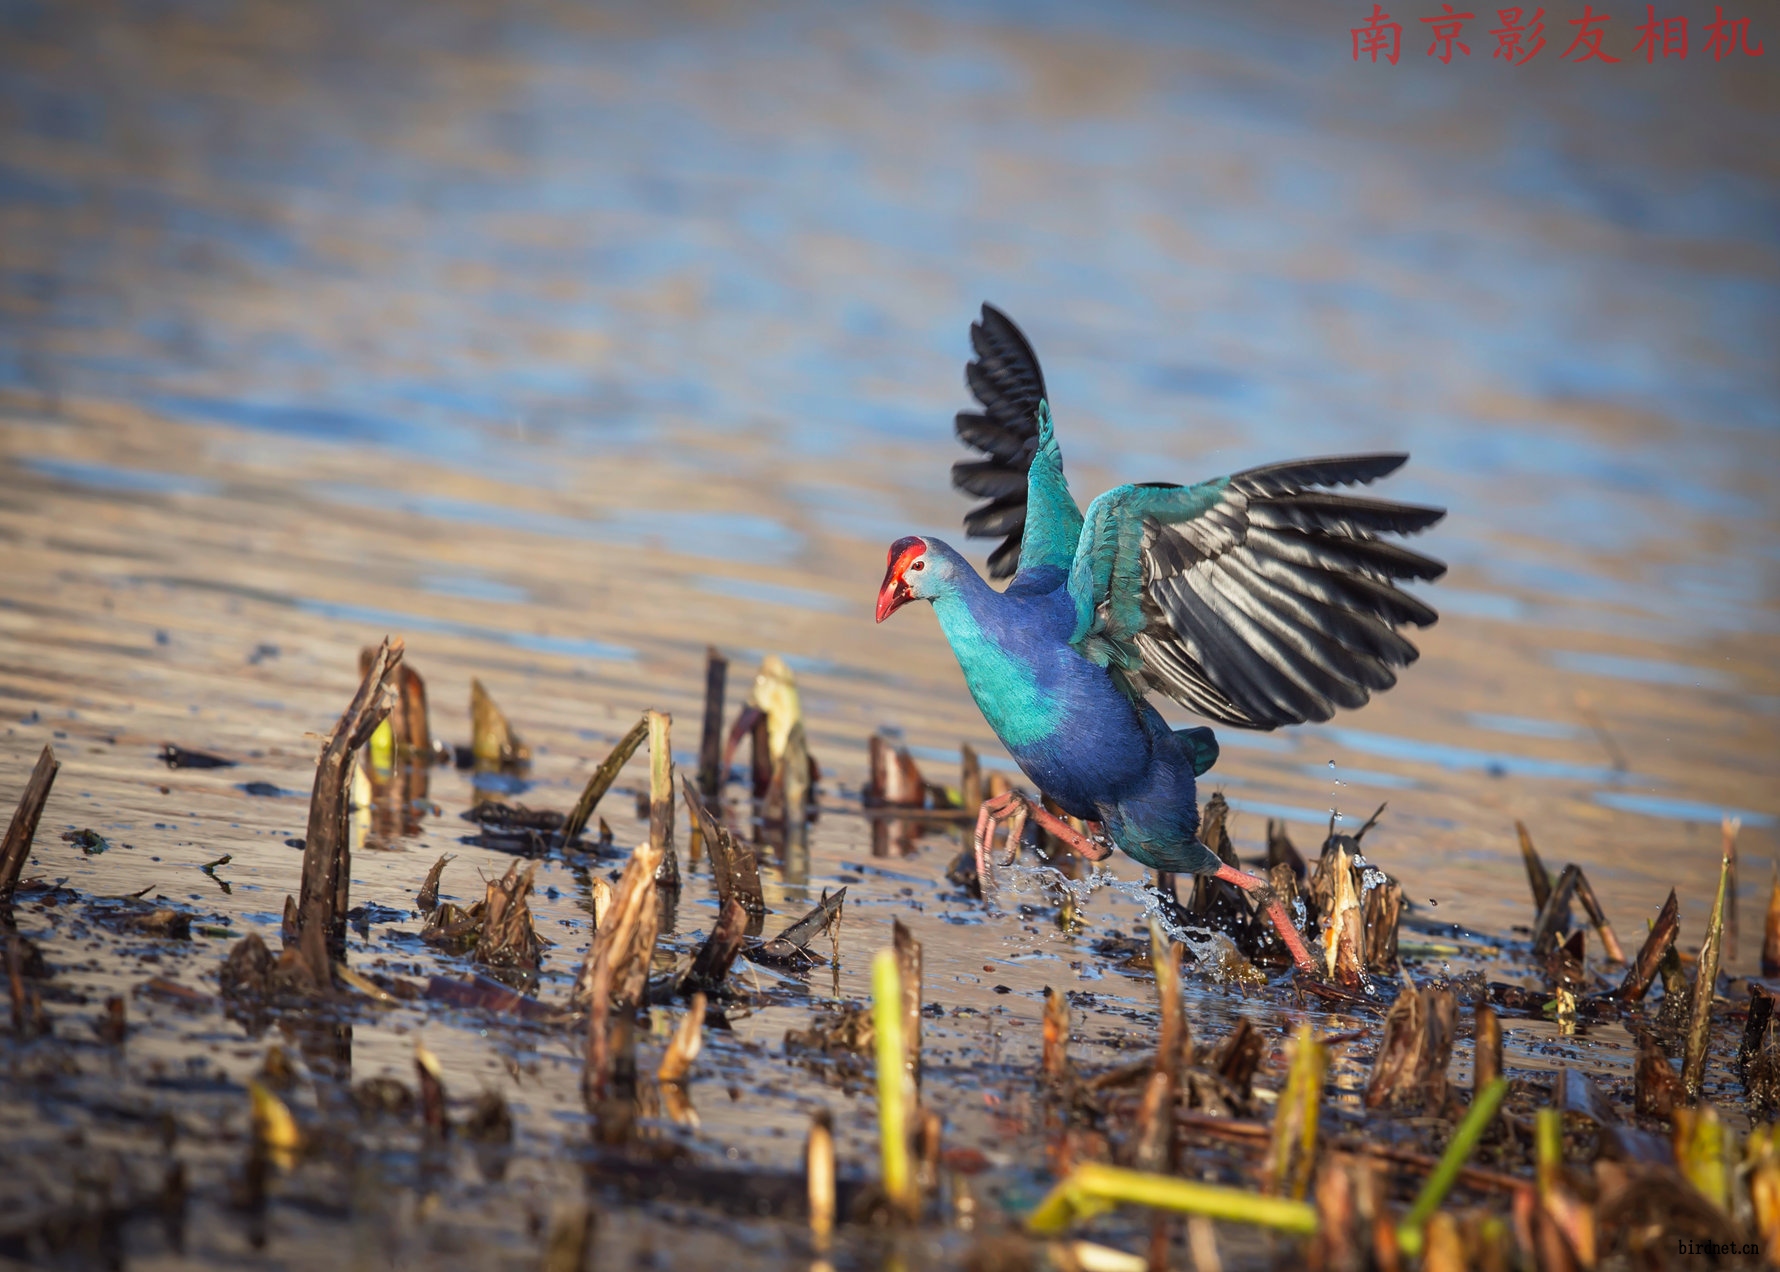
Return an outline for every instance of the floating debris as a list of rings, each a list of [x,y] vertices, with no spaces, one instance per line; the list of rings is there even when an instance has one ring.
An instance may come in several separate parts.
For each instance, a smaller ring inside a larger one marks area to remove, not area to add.
[[[235,767],[238,762],[209,753],[183,748],[171,743],[166,743],[160,753],[161,760],[171,769],[187,768],[192,769],[209,769]]]
[[[84,855],[91,856],[102,854],[110,849],[111,845],[102,835],[91,829],[63,832],[61,839],[79,848]]]
[[[824,891],[818,904],[808,913],[787,928],[778,936],[752,950],[750,956],[761,961],[777,964],[789,964],[800,958],[807,962],[819,961],[818,957],[808,952],[809,943],[824,933],[838,931],[844,908],[847,888],[843,886],[831,895]]]

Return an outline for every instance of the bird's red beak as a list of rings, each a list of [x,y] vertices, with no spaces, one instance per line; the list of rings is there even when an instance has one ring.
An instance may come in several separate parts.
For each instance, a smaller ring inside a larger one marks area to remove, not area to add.
[[[886,573],[878,596],[876,608],[876,621],[880,623],[899,608],[915,598],[904,576],[908,565],[926,552],[926,543],[915,536],[896,541],[889,550]]]

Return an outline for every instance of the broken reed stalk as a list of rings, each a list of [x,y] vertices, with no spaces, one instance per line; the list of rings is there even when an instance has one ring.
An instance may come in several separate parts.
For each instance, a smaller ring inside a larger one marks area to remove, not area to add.
[[[717,922],[678,986],[680,993],[708,991],[714,992],[721,988],[743,944],[747,919],[746,911],[736,898],[730,897],[722,901]]]
[[[983,800],[982,772],[978,754],[967,744],[961,745],[960,794],[962,811],[974,819]]]
[[[805,1153],[809,1215],[813,1247],[818,1255],[826,1254],[830,1245],[836,1210],[836,1173],[831,1114],[824,1108],[816,1112],[813,1118]]]
[[[1545,909],[1552,887],[1551,879],[1538,854],[1525,824],[1517,820],[1515,824],[1522,856],[1534,902],[1535,912],[1541,912]]]
[[[22,792],[0,849],[0,918],[10,916],[12,901],[22,870],[30,852],[45,803],[59,768],[52,746],[45,745]]]
[[[720,900],[737,899],[752,918],[764,917],[766,910],[756,854],[752,845],[739,842],[718,819],[715,813],[698,798],[691,783],[682,776],[682,794],[697,823],[710,863],[715,886]]]
[[[903,996],[898,961],[894,950],[879,950],[873,962],[873,1022],[875,1034],[881,1168],[884,1192],[897,1215],[910,1222],[918,1220],[919,1198],[909,1152],[909,1112],[912,1102],[903,1041]]]
[[[610,1030],[612,1009],[617,1004],[633,1010],[640,1002],[645,989],[659,922],[655,880],[660,858],[651,845],[639,845],[627,865],[607,913],[607,921],[597,929],[571,998],[571,1005],[588,1011],[584,1092],[591,1105],[605,1098],[610,1084],[613,1052]]]
[[[904,1057],[912,1091],[919,1097],[921,1075],[922,946],[899,919],[893,919],[892,948],[897,962],[901,992]]]
[[[671,717],[665,713],[653,710],[647,712],[650,758],[650,785],[649,816],[651,848],[660,856],[656,881],[669,888],[676,889],[680,886],[680,876],[674,844],[674,800],[672,776],[673,768],[671,749]]]
[[[1174,1142],[1174,1111],[1178,1066],[1184,1027],[1180,987],[1181,946],[1172,941],[1153,915],[1149,921],[1151,962],[1156,979],[1161,1018],[1157,1053],[1140,1102],[1136,1140],[1132,1163],[1142,1170],[1161,1171],[1171,1168]]]
[[[1532,935],[1532,945],[1534,953],[1541,956],[1547,954],[1555,947],[1568,925],[1571,902],[1575,895],[1581,874],[1580,867],[1571,862],[1565,866],[1537,916]]]
[[[769,791],[768,810],[776,810],[786,827],[801,833],[806,823],[811,784],[810,779],[811,763],[803,724],[801,720],[792,725],[777,764]]]
[[[449,862],[455,859],[455,854],[443,853],[430,869],[416,898],[418,908],[424,914],[430,914],[438,905],[438,891],[444,869]]]
[[[536,972],[544,949],[536,931],[528,900],[537,868],[535,861],[521,875],[518,862],[513,862],[503,877],[487,880],[481,933],[477,941],[474,957],[477,963],[498,968],[511,968],[523,972]]]
[[[1060,1082],[1068,1072],[1067,1048],[1070,1024],[1069,1004],[1065,993],[1046,985],[1044,993],[1042,1071],[1047,1081],[1053,1083]]]
[[[1364,981],[1363,951],[1365,942],[1362,911],[1354,888],[1352,858],[1344,844],[1337,844],[1333,853],[1331,902],[1323,926],[1324,957],[1328,975],[1339,984],[1352,989]]]
[[[1595,1266],[1595,1217],[1593,1208],[1580,1200],[1571,1190],[1563,1174],[1563,1115],[1558,1109],[1546,1107],[1536,1111],[1534,1132],[1537,1199],[1540,1213],[1535,1229],[1540,1267],[1570,1267],[1572,1253],[1575,1261],[1588,1269]]]
[[[707,1008],[707,998],[703,992],[693,994],[688,1010],[675,1030],[658,1069],[658,1081],[665,1084],[678,1084],[684,1082],[701,1049],[702,1031]]]
[[[1678,931],[1678,899],[1672,888],[1637,956],[1629,967],[1620,986],[1612,993],[1623,1002],[1639,1002],[1645,997],[1665,957],[1674,946]]]
[[[1472,1090],[1474,1103],[1485,1089],[1503,1076],[1504,1062],[1503,1041],[1499,1016],[1487,1001],[1480,998],[1474,1008],[1473,1074]]]
[[[589,778],[576,804],[562,827],[560,843],[564,845],[570,844],[583,832],[600,800],[609,789],[626,763],[630,760],[649,732],[649,721],[646,713],[624,736],[615,746],[612,751]]]
[[[1286,1195],[1296,1200],[1304,1200],[1315,1160],[1317,1130],[1327,1065],[1327,1049],[1306,1021],[1296,1031],[1286,1085],[1278,1101],[1273,1125],[1265,1192],[1271,1195]]]
[[[417,1036],[415,1041],[414,1059],[420,1095],[422,1122],[429,1135],[435,1138],[445,1138],[449,1133],[450,1128],[446,1110],[446,1098],[442,1077],[442,1067],[436,1057]]]
[[[1611,924],[1585,875],[1579,869],[1575,886],[1576,897],[1582,904],[1601,940],[1605,957],[1610,963],[1625,964],[1625,955]]]
[[[582,1272],[588,1266],[593,1247],[596,1224],[594,1212],[584,1203],[559,1206],[551,1221],[540,1266],[541,1272]]]
[[[1684,1088],[1691,1099],[1699,1099],[1703,1089],[1704,1073],[1710,1039],[1710,1017],[1720,959],[1727,887],[1730,872],[1732,847],[1739,823],[1727,818],[1724,823],[1724,845],[1718,886],[1697,965],[1682,1077]]]
[[[706,685],[699,757],[698,784],[701,793],[708,798],[719,796],[726,775],[722,771],[723,726],[728,661],[713,647],[707,647]]]
[[[1761,958],[1761,972],[1764,977],[1780,976],[1780,857],[1774,861],[1770,894],[1765,916],[1764,935]]]
[[[1702,1101],[1696,1105],[1677,1107],[1672,1114],[1674,1151],[1677,1166],[1681,1174],[1721,1212],[1728,1212],[1732,1199],[1731,1136],[1716,1108],[1710,1101]]]
[[[1397,1228],[1397,1242],[1400,1249],[1411,1257],[1419,1255],[1425,1227],[1457,1181],[1468,1159],[1496,1114],[1507,1093],[1509,1085],[1507,1078],[1497,1077],[1481,1088],[1454,1133],[1434,1170],[1425,1182],[1410,1210]]]
[[[1270,1197],[1240,1189],[1121,1168],[1098,1163],[1082,1163],[1057,1185],[1027,1217],[1026,1228],[1036,1236],[1062,1234],[1077,1217],[1091,1217],[1123,1202],[1263,1227],[1309,1237],[1317,1231],[1317,1211],[1310,1203],[1284,1198]]]
[[[405,650],[401,638],[385,638],[373,655],[356,694],[324,742],[312,788],[296,919],[300,948],[303,936],[314,930],[324,938],[327,950],[343,952],[350,890],[350,789],[354,757],[393,708],[388,692]],[[331,974],[325,958],[321,965],[308,968],[317,986],[329,986]]]
[[[478,679],[473,678],[471,685],[472,753],[476,767],[484,769],[495,769],[528,763],[531,758],[530,750],[513,730],[507,718]]]

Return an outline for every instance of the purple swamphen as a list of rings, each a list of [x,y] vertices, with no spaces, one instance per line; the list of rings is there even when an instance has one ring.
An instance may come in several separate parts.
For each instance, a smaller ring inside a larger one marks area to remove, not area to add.
[[[952,547],[933,537],[905,537],[892,544],[875,612],[879,623],[910,600],[929,600],[985,718],[1037,790],[1090,829],[1086,836],[1017,791],[984,803],[974,838],[985,879],[995,822],[1010,821],[1013,845],[1029,817],[1088,860],[1102,860],[1116,847],[1152,870],[1216,876],[1257,894],[1299,967],[1311,965],[1303,940],[1265,881],[1225,864],[1200,840],[1196,783],[1219,755],[1211,728],[1172,729],[1146,697],[1154,689],[1214,723],[1259,730],[1327,718],[1389,687],[1419,652],[1397,629],[1434,623],[1436,611],[1395,585],[1401,579],[1437,579],[1446,567],[1385,537],[1424,530],[1445,511],[1332,491],[1386,476],[1406,461],[1404,454],[1373,454],[1275,463],[1193,485],[1150,483],[1120,486],[1095,498],[1084,517],[1067,488],[1038,360],[1019,328],[987,303],[970,333],[976,356],[965,372],[982,410],[956,416],[957,436],[986,457],[954,465],[954,486],[988,500],[964,518],[968,535],[1004,538],[988,559],[991,578],[1013,578],[999,593]]]

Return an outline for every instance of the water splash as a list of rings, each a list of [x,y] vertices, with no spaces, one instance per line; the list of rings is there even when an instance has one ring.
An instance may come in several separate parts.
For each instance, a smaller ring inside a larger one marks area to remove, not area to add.
[[[1329,798],[1330,802],[1329,811],[1332,825],[1340,823],[1343,819],[1339,811],[1337,803],[1337,791],[1346,785],[1337,775],[1337,765],[1335,759],[1329,759],[1327,765],[1330,775],[1331,785]]]

